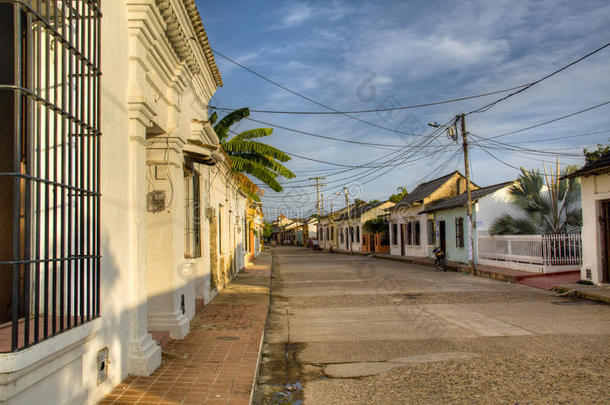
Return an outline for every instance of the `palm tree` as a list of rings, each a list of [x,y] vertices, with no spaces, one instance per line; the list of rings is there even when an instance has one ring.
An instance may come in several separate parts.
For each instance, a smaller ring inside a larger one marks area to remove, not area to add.
[[[249,174],[260,180],[276,192],[284,191],[282,187],[276,179],[279,175],[288,178],[294,178],[295,174],[278,162],[287,162],[292,158],[278,149],[266,144],[253,140],[254,139],[269,136],[273,133],[273,128],[256,128],[237,133],[231,130],[231,126],[249,116],[249,108],[243,108],[227,113],[217,124],[217,113],[215,112],[211,115],[209,121],[213,125],[222,147],[232,165],[234,171],[238,174],[238,178],[242,185],[242,189],[254,199],[259,202],[260,189],[243,173]],[[230,137],[230,132],[235,135]]]
[[[534,234],[565,233],[576,230],[582,226],[582,211],[579,206],[580,192],[580,182],[578,178],[566,179],[562,177],[576,171],[578,166],[568,166],[560,172],[558,162],[555,174],[544,169],[544,177],[537,169],[529,170],[521,169],[521,174],[509,189],[509,194],[512,199],[511,204],[524,215],[515,218],[507,213],[493,220],[490,230],[491,234],[519,235]]]
[[[398,203],[404,199],[408,194],[407,188],[403,186],[400,186],[396,188],[397,192],[397,193],[391,195],[388,199],[390,201],[396,203]]]

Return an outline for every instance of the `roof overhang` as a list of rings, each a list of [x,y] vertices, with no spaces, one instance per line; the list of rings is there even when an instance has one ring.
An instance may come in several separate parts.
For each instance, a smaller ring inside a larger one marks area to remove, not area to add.
[[[183,149],[183,153],[187,156],[193,159],[193,161],[205,165],[212,166],[216,164],[216,160],[213,158],[212,153],[215,149],[205,145],[201,145],[190,142],[184,145]]]

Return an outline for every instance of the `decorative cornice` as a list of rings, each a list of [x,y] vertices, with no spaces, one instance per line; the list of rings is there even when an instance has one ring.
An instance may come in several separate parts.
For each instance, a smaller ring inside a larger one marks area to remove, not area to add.
[[[200,68],[188,42],[189,36],[185,33],[169,0],[155,0],[157,5],[166,25],[166,35],[179,59],[185,62],[193,74],[200,73]],[[223,86],[222,80],[211,49],[199,13],[193,0],[181,0],[185,8],[195,34],[197,38],[193,38],[200,46],[212,75],[217,86]]]
[[[214,55],[209,43],[208,37],[203,25],[201,17],[195,4],[194,0],[182,0],[185,6],[193,27],[197,36],[197,39],[202,49],[217,86],[222,87],[223,85],[222,79],[218,68],[216,64]]]

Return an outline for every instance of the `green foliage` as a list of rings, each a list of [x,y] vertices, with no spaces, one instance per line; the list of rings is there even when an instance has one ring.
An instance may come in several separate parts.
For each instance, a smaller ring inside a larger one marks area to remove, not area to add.
[[[273,229],[272,224],[268,222],[264,222],[263,229],[263,237],[264,239],[268,239],[271,238]]]
[[[382,218],[375,218],[369,220],[364,223],[363,228],[365,232],[374,234],[378,233],[382,233],[389,232],[388,225],[387,221]]]
[[[591,163],[599,159],[602,155],[607,153],[610,152],[610,145],[606,145],[598,144],[597,149],[593,150],[589,150],[586,148],[582,149],[587,163]]]
[[[279,162],[286,162],[290,160],[290,156],[275,147],[253,140],[272,135],[273,128],[259,128],[246,130],[230,138],[231,126],[249,116],[249,108],[242,108],[229,113],[220,120],[214,127],[223,149],[226,153],[235,171],[248,174],[258,179],[277,192],[284,191],[277,179],[278,175],[287,178],[294,178],[295,174]],[[210,117],[210,122],[214,123],[218,119],[215,112]],[[247,193],[252,197],[254,191],[248,189]]]
[[[403,186],[399,186],[401,187],[397,187],[397,189],[398,193],[393,194],[387,199],[390,201],[396,203],[397,203],[403,200],[408,194],[407,188]]]
[[[582,226],[582,212],[578,205],[580,194],[580,182],[578,178],[560,179],[562,177],[577,170],[577,166],[568,166],[562,171],[543,175],[537,170],[526,170],[521,167],[521,174],[515,182],[509,189],[509,194],[512,200],[510,204],[523,214],[517,218],[507,214],[501,215],[492,222],[490,229],[490,234],[503,235],[565,233],[577,230]]]

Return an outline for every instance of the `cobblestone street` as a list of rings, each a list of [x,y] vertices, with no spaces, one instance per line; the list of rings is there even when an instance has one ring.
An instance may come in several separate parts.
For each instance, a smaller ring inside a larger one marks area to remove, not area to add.
[[[351,255],[321,253],[299,248],[273,248],[271,312],[266,329],[263,357],[255,400],[257,404],[282,403],[329,404],[364,403],[369,404],[414,403],[605,403],[610,396],[610,306],[582,299],[559,297],[555,292],[451,272],[437,272],[428,267]]]

